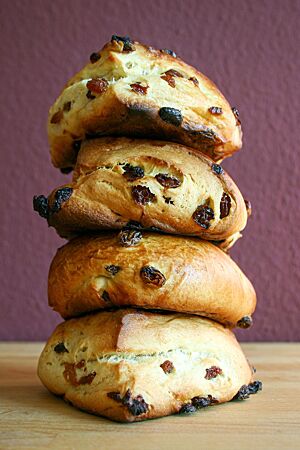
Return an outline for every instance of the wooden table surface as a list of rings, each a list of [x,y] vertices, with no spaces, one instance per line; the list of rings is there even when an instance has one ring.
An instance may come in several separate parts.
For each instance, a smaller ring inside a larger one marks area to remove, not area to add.
[[[197,449],[239,449],[300,449],[300,344],[243,344],[246,355],[257,369],[256,378],[263,381],[263,391],[242,402],[233,402],[205,409],[191,416],[174,416],[132,424],[120,424],[84,413],[66,404],[62,400],[51,395],[41,384],[36,374],[37,358],[43,346],[38,343],[0,343],[0,449],[100,449],[121,450],[176,449],[184,450]]]

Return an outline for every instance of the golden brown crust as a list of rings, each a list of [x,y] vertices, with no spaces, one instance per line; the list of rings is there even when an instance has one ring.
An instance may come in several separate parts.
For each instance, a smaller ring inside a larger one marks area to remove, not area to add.
[[[49,224],[55,227],[60,235],[66,237],[88,230],[121,229],[130,221],[136,221],[146,228],[154,227],[166,233],[192,235],[208,240],[222,240],[242,230],[246,226],[247,216],[245,204],[242,195],[230,177],[217,165],[205,156],[179,144],[159,141],[151,141],[121,138],[103,138],[85,142],[79,154],[72,183],[58,189],[71,188],[72,193],[48,219]],[[58,188],[49,197],[50,212],[53,208]],[[132,175],[132,168],[143,172]]]
[[[208,320],[193,316],[174,314],[154,314],[133,310],[120,310],[113,312],[103,312],[77,319],[72,319],[59,325],[50,338],[39,360],[38,373],[41,380],[48,389],[81,409],[122,422],[133,422],[177,413],[187,403],[197,396],[206,398],[210,395],[220,403],[231,400],[241,386],[250,383],[252,376],[250,367],[242,351],[233,334],[222,326]]]
[[[114,40],[105,45],[99,54],[99,60],[86,66],[69,81],[49,112],[48,132],[53,164],[60,168],[73,167],[76,161],[77,154],[73,144],[91,135],[103,136],[108,135],[159,139],[178,142],[192,147],[205,153],[218,162],[241,148],[241,134],[240,123],[235,116],[225,98],[211,81],[201,73],[178,58],[135,42],[133,51],[124,51],[123,44]],[[93,91],[89,83],[93,79],[104,79],[95,88],[97,92]],[[160,108],[173,108],[177,113],[167,110]]]
[[[229,326],[234,326],[243,316],[251,316],[255,308],[256,300],[255,292],[250,282],[230,257],[211,243],[194,238],[189,238],[136,231],[125,231],[118,235],[114,233],[81,237],[73,240],[59,249],[51,264],[48,283],[49,305],[65,318],[71,317],[99,309],[105,309],[115,306],[120,307],[129,306],[150,309],[159,309],[200,315],[211,318]]]

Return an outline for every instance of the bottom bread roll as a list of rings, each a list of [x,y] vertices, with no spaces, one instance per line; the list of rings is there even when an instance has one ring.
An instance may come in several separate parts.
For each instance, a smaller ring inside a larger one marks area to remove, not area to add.
[[[38,374],[42,382],[50,391],[83,410],[121,422],[133,422],[183,412],[193,412],[201,407],[229,401],[235,396],[243,399],[261,387],[252,382],[252,371],[233,333],[221,325],[206,319],[194,316],[175,314],[158,314],[132,309],[120,309],[113,311],[106,311],[67,321],[58,326],[48,341],[39,359]]]

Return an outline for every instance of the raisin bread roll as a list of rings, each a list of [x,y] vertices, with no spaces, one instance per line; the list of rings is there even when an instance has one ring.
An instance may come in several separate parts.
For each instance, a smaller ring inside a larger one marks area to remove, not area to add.
[[[251,283],[231,258],[213,244],[195,238],[147,233],[136,230],[123,230],[119,235],[108,233],[96,236],[85,236],[72,240],[58,251],[51,264],[48,283],[49,305],[64,318],[68,318],[99,309],[105,309],[115,306],[119,307],[130,306],[149,309],[171,310],[180,313],[196,314],[211,318],[228,326],[245,325],[245,316],[248,326],[251,322],[251,314],[255,311],[256,295]]]
[[[58,326],[48,341],[40,357],[38,368],[38,374],[42,382],[50,391],[83,410],[121,422],[133,422],[181,412],[191,412],[201,407],[229,401],[238,393],[241,387],[245,388],[252,380],[252,371],[235,337],[229,330],[214,322],[194,316],[175,314],[153,314],[135,310],[125,310],[110,312],[103,312],[64,322]]]
[[[42,216],[47,217],[49,225],[54,226],[61,236],[68,237],[88,230],[121,229],[130,222],[138,222],[144,227],[149,228],[153,227],[167,233],[193,235],[209,240],[222,240],[242,230],[246,226],[247,214],[244,200],[239,190],[232,180],[219,165],[214,163],[205,156],[179,144],[157,141],[138,140],[125,138],[102,138],[96,140],[86,141],[79,154],[72,182],[53,191],[48,200],[44,196],[36,197],[34,206]]]
[[[232,108],[217,88],[209,79],[177,57],[170,51],[157,50],[126,38],[113,36],[111,42],[107,43],[99,53],[91,55],[91,62],[87,65],[68,82],[49,112],[48,131],[53,166],[67,170],[74,167],[81,140],[91,137],[113,135],[147,138],[154,138],[182,143],[204,152],[217,162],[230,155],[241,147],[241,128],[236,108]]]

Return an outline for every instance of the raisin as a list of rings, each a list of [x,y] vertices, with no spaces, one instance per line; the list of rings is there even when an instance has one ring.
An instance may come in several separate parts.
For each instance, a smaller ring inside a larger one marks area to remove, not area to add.
[[[107,396],[112,399],[116,401],[121,403],[128,408],[129,412],[135,416],[138,416],[142,414],[146,413],[149,407],[141,395],[138,395],[134,398],[133,398],[130,390],[128,389],[122,399],[120,392],[113,392],[107,393]]]
[[[129,221],[124,228],[125,229],[134,229],[138,230],[143,229],[143,227],[139,222],[135,221]]]
[[[68,167],[64,168],[62,168],[61,167],[60,172],[64,174],[69,174],[73,169],[72,167]]]
[[[198,397],[200,396],[193,397],[191,401],[193,406],[197,409],[199,409],[213,405],[218,403],[218,400],[210,395],[206,396],[208,397]]]
[[[65,102],[63,106],[63,111],[65,112],[69,112],[71,108],[72,102],[70,101],[66,102]]]
[[[169,49],[161,49],[160,51],[163,53],[167,54],[175,58],[177,58],[177,56],[175,52]]]
[[[75,152],[79,152],[79,151],[81,147],[81,140],[75,140],[73,143],[72,147]]]
[[[90,90],[88,90],[86,94],[86,97],[91,100],[95,99],[96,97],[96,96],[92,94]]]
[[[165,203],[174,205],[174,201],[170,198],[172,197],[168,197],[164,196],[163,197],[165,201]]]
[[[140,82],[135,83],[131,84],[130,85],[131,89],[136,93],[142,95],[146,95],[148,90],[149,86],[142,86]]]
[[[241,125],[240,117],[238,109],[236,107],[232,107],[232,111],[236,119],[236,123],[237,125]]]
[[[215,174],[220,175],[224,173],[224,170],[223,169],[219,164],[213,163],[211,167],[212,167],[212,170]]]
[[[161,107],[159,111],[159,115],[162,120],[175,126],[179,126],[182,123],[183,119],[181,111],[177,109],[169,107]]]
[[[184,78],[183,77],[183,75],[179,72],[173,69],[171,69],[167,71],[160,77],[164,80],[167,81],[167,82],[170,86],[174,88],[175,86],[175,82],[174,77]]]
[[[169,75],[165,75],[167,74],[163,75],[162,74],[161,79],[162,79],[168,83],[170,87],[175,88],[175,81],[173,77]]]
[[[199,82],[197,78],[195,77],[191,77],[190,76],[189,81],[192,81],[196,87],[197,86],[199,85]]]
[[[49,205],[48,200],[44,195],[40,195],[38,196],[34,196],[33,199],[33,207],[34,211],[37,211],[40,216],[47,219],[49,215]]]
[[[247,212],[247,216],[250,217],[252,213],[252,208],[251,204],[249,200],[244,199],[245,204]]]
[[[128,163],[123,167],[124,172],[123,175],[127,180],[128,181],[133,181],[144,177],[144,169],[138,166],[133,166]]]
[[[208,110],[211,114],[216,115],[221,115],[223,112],[221,107],[219,107],[213,106],[208,109]]]
[[[108,83],[106,79],[102,78],[94,78],[96,79],[92,79],[87,82],[86,86],[89,91],[97,94],[101,94],[105,92],[106,91],[108,87]]]
[[[132,196],[134,200],[137,204],[144,205],[148,204],[154,201],[156,198],[155,194],[151,193],[150,189],[149,188],[145,186],[137,185],[132,188]]]
[[[167,174],[160,173],[156,175],[155,176],[156,180],[163,186],[167,188],[176,188],[181,185],[181,181],[177,178],[172,176],[170,176]]]
[[[110,302],[110,297],[107,291],[104,290],[102,293],[101,298],[106,302]]]
[[[93,52],[90,56],[90,62],[93,64],[97,62],[100,59],[101,55],[100,57],[99,53]]]
[[[87,384],[90,385],[95,377],[96,376],[96,372],[94,371],[89,374],[81,377],[78,381],[78,385],[83,385]]]
[[[210,368],[206,369],[206,374],[204,378],[208,380],[213,379],[211,378],[215,378],[219,375],[222,374],[222,369],[216,366],[211,366]]]
[[[174,371],[174,366],[172,362],[168,360],[164,361],[160,366],[163,370],[165,374],[166,373],[168,374]]]
[[[183,404],[179,411],[179,414],[188,414],[195,413],[197,408],[190,403],[185,403],[187,404]]]
[[[250,393],[247,385],[243,385],[239,390],[235,396],[234,396],[232,400],[244,400],[248,398],[249,398]]]
[[[119,272],[121,268],[120,266],[112,265],[107,265],[109,266],[105,266],[105,270],[109,273],[114,276],[115,275]]]
[[[50,123],[52,124],[56,124],[60,123],[61,119],[62,121],[63,116],[63,112],[62,110],[58,110],[51,118]]]
[[[262,390],[262,382],[257,380],[248,385],[248,390],[250,395],[256,394],[258,391]]]
[[[122,396],[121,398],[120,392],[109,392],[108,394],[107,392],[107,397],[108,397],[118,402],[121,402],[122,400]]]
[[[55,197],[55,199],[52,207],[49,213],[50,214],[52,214],[58,212],[61,208],[62,203],[66,201],[71,197],[73,190],[71,187],[67,187],[59,189],[55,192],[54,199]]]
[[[154,285],[158,287],[162,287],[165,284],[166,280],[165,276],[158,270],[156,269],[152,266],[144,266],[140,271],[140,275],[143,280],[145,283]]]
[[[63,342],[61,342],[57,344],[54,348],[54,350],[55,352],[60,354],[61,353],[69,353],[69,352],[65,346]]]
[[[119,241],[122,246],[126,247],[135,246],[140,244],[142,238],[142,234],[141,231],[129,229],[125,229],[120,232],[118,236]]]
[[[237,323],[237,327],[241,328],[246,329],[252,326],[253,322],[253,320],[251,316],[244,316],[244,317],[240,319]]]
[[[231,198],[227,193],[223,192],[223,193],[220,204],[220,219],[222,219],[228,216],[230,212],[231,204]]]
[[[204,229],[208,229],[210,226],[210,221],[214,219],[214,212],[209,206],[205,205],[199,205],[193,214],[193,220]]]
[[[131,52],[135,50],[133,43],[130,38],[129,36],[123,36],[125,37],[114,35],[112,35],[111,41],[122,42],[123,44],[123,51],[126,52]]]

